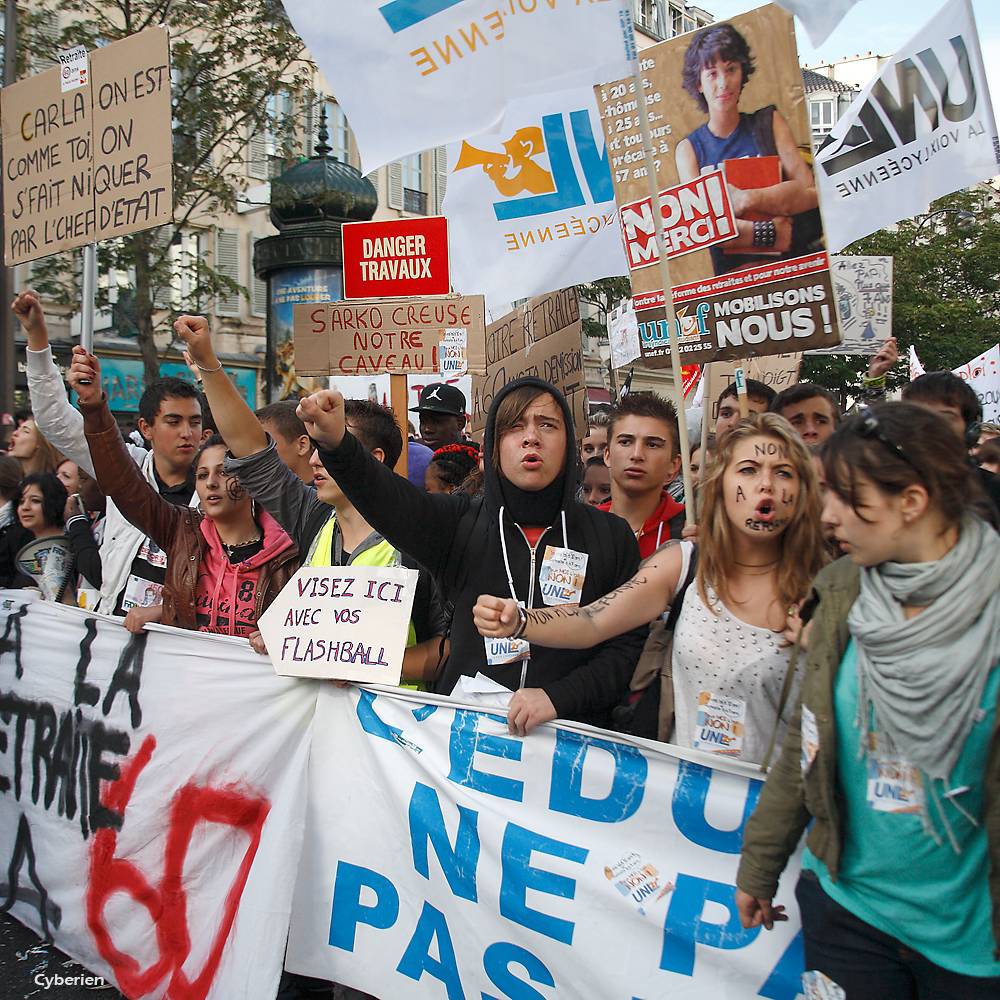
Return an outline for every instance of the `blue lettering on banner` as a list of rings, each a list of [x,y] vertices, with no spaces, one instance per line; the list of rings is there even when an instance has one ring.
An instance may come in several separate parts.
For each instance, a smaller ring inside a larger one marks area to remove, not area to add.
[[[442,913],[425,901],[416,928],[396,971],[418,982],[425,972],[445,985],[449,1000],[466,1000],[457,966],[455,951],[445,917]],[[430,957],[430,947],[436,937],[439,959]]]
[[[377,929],[387,929],[395,924],[399,911],[399,895],[393,884],[384,876],[369,869],[351,864],[341,860],[338,864],[335,882],[329,940],[330,945],[350,952],[354,951],[356,926],[362,922]],[[361,904],[361,894],[364,887],[370,888],[376,895],[375,906],[365,906]]]
[[[802,932],[801,927],[781,957],[767,980],[758,992],[759,996],[772,1000],[795,1000],[801,991],[801,977],[805,969]]]
[[[619,823],[632,816],[641,805],[648,771],[648,764],[641,751],[628,745],[585,736],[557,728],[552,770],[549,808],[554,811],[602,823]],[[585,759],[591,747],[607,752],[614,758],[615,768],[610,791],[603,799],[586,798],[581,794]]]
[[[474,760],[476,752],[506,759],[521,761],[522,741],[508,737],[481,733],[479,726],[488,718],[506,727],[506,718],[467,710],[456,710],[452,724],[449,745],[450,772],[448,778],[455,783],[496,797],[521,802],[523,798],[523,782],[518,780],[474,769]]]
[[[742,842],[745,825],[757,802],[763,785],[763,781],[747,779],[748,787],[742,820],[736,830],[721,830],[709,824],[705,817],[706,802],[711,780],[715,773],[710,767],[681,760],[672,800],[672,814],[678,829],[688,840],[707,849],[730,854],[739,854]]]
[[[390,726],[379,717],[374,708],[376,696],[374,692],[364,689],[360,689],[357,710],[358,719],[364,731],[370,735],[392,742],[398,743],[402,735],[402,730],[396,727]]]
[[[392,0],[378,9],[394,34],[421,22],[440,12],[457,5],[464,0]]]
[[[695,945],[701,944],[725,950],[744,948],[758,937],[761,927],[744,930],[741,926],[735,900],[735,886],[679,873],[666,916],[660,969],[688,976],[694,975]],[[730,918],[723,924],[706,922],[702,917],[706,901],[718,903],[727,908]]]
[[[505,829],[501,854],[502,875],[499,898],[500,914],[520,925],[568,945],[572,944],[574,923],[527,907],[526,894],[528,889],[567,899],[575,899],[576,879],[532,867],[530,863],[533,851],[567,859],[582,865],[588,856],[588,850],[556,840],[509,823]]]
[[[410,801],[408,814],[414,869],[426,879],[430,880],[427,845],[430,841],[453,894],[477,903],[476,875],[480,852],[477,811],[458,805],[459,822],[454,849],[449,840],[438,796],[435,790],[419,782],[414,787]]]
[[[550,213],[587,205],[571,156],[562,114],[542,116],[542,126],[552,179],[556,188],[555,192],[493,203],[496,217],[500,221]],[[608,163],[607,148],[602,155],[598,154],[589,112],[581,110],[570,113],[570,123],[579,159],[594,205],[613,200],[613,186]]]
[[[578,155],[593,201],[597,203],[614,200],[613,184],[610,172],[606,145],[602,141],[603,153],[598,154],[589,112],[580,110],[570,113],[571,126],[577,149]]]
[[[484,969],[491,982],[511,1000],[547,1000],[541,993],[513,975],[509,969],[510,963],[516,963],[523,967],[532,981],[551,987],[555,986],[554,978],[548,969],[539,958],[522,947],[508,942],[497,942],[487,947],[483,959]],[[481,996],[482,1000],[500,1000],[482,991]]]

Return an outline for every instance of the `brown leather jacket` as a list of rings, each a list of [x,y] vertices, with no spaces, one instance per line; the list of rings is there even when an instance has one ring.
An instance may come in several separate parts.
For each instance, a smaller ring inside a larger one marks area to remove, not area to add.
[[[167,553],[166,579],[163,591],[163,609],[162,624],[195,630],[197,626],[195,605],[196,587],[201,560],[209,546],[200,528],[203,512],[190,508],[178,507],[163,499],[149,483],[131,457],[107,404],[106,395],[98,404],[80,404],[88,444],[101,490],[113,500],[123,515]],[[261,567],[255,593],[255,621],[269,605],[300,566],[298,548],[294,544]]]

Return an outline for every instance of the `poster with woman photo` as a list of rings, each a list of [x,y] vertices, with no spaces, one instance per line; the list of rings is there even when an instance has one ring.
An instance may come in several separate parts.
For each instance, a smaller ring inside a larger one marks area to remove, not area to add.
[[[791,15],[772,4],[640,51],[644,104],[649,118],[683,362],[694,363],[833,346],[840,341],[812,162],[809,122]],[[634,80],[628,79],[595,87],[601,113],[640,329],[644,360],[654,365],[668,363],[669,351],[661,278]]]

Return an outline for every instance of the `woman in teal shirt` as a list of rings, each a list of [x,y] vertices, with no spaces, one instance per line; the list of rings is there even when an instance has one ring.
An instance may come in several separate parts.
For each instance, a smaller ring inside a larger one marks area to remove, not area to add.
[[[736,900],[745,927],[766,926],[786,917],[772,901],[782,869],[811,820],[797,894],[803,921],[806,969],[821,971],[845,990],[848,1000],[955,1000],[1000,996],[1000,874],[1000,734],[995,724],[1000,672],[1000,538],[981,518],[986,503],[975,481],[965,446],[938,415],[909,403],[887,403],[849,418],[831,437],[824,451],[827,491],[823,519],[848,557],[824,569],[815,582],[810,630],[803,639],[808,648],[800,705],[745,833]]]

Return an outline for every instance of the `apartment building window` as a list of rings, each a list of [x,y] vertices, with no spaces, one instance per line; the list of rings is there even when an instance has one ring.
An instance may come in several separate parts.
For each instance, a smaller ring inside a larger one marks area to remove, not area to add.
[[[218,227],[216,231],[215,254],[215,268],[221,274],[235,282],[240,283],[240,262],[239,229],[227,227]],[[222,317],[240,317],[240,297],[239,291],[221,291],[216,295],[215,306],[216,315]]]
[[[268,122],[262,127],[254,130],[249,140],[247,169],[249,176],[267,181],[282,172],[290,151],[290,145],[295,126],[295,103],[291,94],[285,90],[267,98]]]
[[[401,161],[403,180],[403,210],[409,213],[427,215],[427,195],[424,190],[421,153],[406,158]]]
[[[817,100],[810,102],[810,106],[811,126],[813,131],[825,132],[830,130],[834,123],[833,100]]]
[[[658,38],[667,38],[667,28],[666,5],[664,0],[635,0],[635,24]]]

